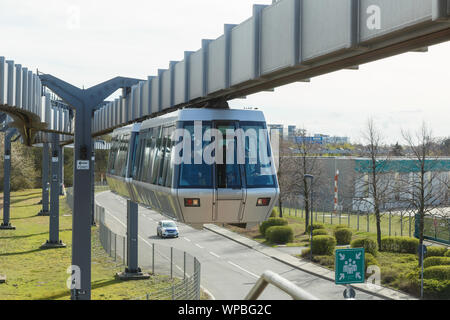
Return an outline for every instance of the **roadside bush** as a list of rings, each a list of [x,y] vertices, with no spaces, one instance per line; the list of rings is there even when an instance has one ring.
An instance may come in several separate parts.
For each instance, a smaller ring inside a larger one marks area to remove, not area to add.
[[[267,229],[265,233],[266,233],[266,238],[269,242],[279,244],[285,244],[293,241],[294,236],[292,228],[288,226],[272,226]]]
[[[346,225],[341,224],[334,227],[335,230],[341,229],[345,229],[350,228]]]
[[[346,228],[339,228],[334,231],[334,235],[336,239],[338,245],[346,245],[350,244],[352,237],[352,232],[350,229]]]
[[[317,230],[313,230],[312,234],[313,236],[324,235],[328,235],[328,231],[327,233],[326,229],[315,229]]]
[[[302,258],[309,258],[311,249],[310,248],[306,248],[302,250],[301,255]]]
[[[424,259],[424,268],[426,268],[434,266],[439,266],[450,265],[450,257],[431,257]]]
[[[383,237],[381,240],[381,246],[380,251],[392,252],[397,253],[405,253],[416,254],[418,251],[419,240],[415,238],[405,237]]]
[[[336,241],[334,237],[323,235],[319,236],[317,236],[313,237],[312,242],[312,251],[314,255],[333,255],[335,247],[336,247]]]
[[[271,213],[270,217],[273,218],[277,217],[277,213],[276,209],[273,209]]]
[[[363,248],[365,249],[365,253],[369,253],[376,257],[378,252],[377,247],[377,245],[375,241],[369,238],[365,238],[361,239],[357,239],[352,241],[351,243],[351,247],[354,248]]]
[[[445,254],[446,257],[450,257],[450,250],[447,250],[447,252]]]
[[[313,230],[313,231],[319,229],[325,229],[325,227],[323,223],[314,223],[312,224]],[[308,225],[305,232],[310,233],[311,227],[311,225]]]
[[[433,279],[424,279],[424,299],[442,300],[446,300],[450,299],[450,281],[446,280],[442,281]],[[420,292],[421,282],[420,278],[416,278],[412,279],[408,279],[404,278],[399,281],[399,289],[408,293],[412,294],[416,296],[420,296]]]
[[[424,269],[424,279],[446,280],[450,280],[450,265],[445,265],[447,266],[435,266],[429,267]]]
[[[448,250],[444,247],[430,246],[428,247],[427,248],[427,252],[425,256],[426,258],[429,257],[437,256],[442,257],[446,254]]]
[[[270,218],[266,221],[262,222],[259,228],[261,235],[265,236],[265,233],[267,229],[273,226],[283,226],[288,225],[288,221],[286,219],[282,218]]]
[[[369,253],[365,253],[365,267],[367,272],[367,266],[375,265],[379,266],[379,264],[375,257],[371,254]]]

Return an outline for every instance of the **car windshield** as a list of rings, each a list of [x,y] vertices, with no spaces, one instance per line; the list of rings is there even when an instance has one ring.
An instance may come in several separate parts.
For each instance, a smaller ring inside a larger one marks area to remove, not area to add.
[[[173,222],[164,222],[163,225],[163,227],[176,227],[176,224]]]

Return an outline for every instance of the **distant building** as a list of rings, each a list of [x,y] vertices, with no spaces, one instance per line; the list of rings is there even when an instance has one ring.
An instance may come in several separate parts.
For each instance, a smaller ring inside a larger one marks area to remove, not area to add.
[[[299,131],[295,125],[291,125],[287,126],[287,131],[284,125],[280,124],[268,124],[268,130],[271,137],[272,137],[272,131],[274,130],[278,131],[280,137],[286,140],[293,142],[301,143],[304,141],[311,143],[323,145],[332,144],[345,144],[350,142],[350,138],[346,137],[331,136],[322,134],[315,134],[312,136],[306,136],[305,133],[299,134]]]
[[[373,212],[373,201],[370,197],[368,181],[371,168],[369,158],[349,157],[316,157],[315,161],[320,173],[319,182],[314,191],[316,202],[315,206],[318,211],[330,212],[334,210],[334,178],[337,170],[339,170],[338,189],[338,207],[345,212]],[[387,196],[381,206],[381,210],[394,210],[404,208],[410,204],[409,200],[413,193],[412,188],[407,182],[416,179],[417,161],[406,158],[395,158],[387,161],[380,175],[380,183],[388,187]],[[440,158],[436,160],[429,160],[429,165],[432,165],[433,175],[437,176],[430,185],[427,192],[432,189],[440,196],[435,196],[429,199],[435,205],[450,206],[450,188],[445,184],[450,178],[450,158]],[[303,206],[303,200],[300,194],[297,199]],[[427,174],[425,179],[430,179],[431,174]]]

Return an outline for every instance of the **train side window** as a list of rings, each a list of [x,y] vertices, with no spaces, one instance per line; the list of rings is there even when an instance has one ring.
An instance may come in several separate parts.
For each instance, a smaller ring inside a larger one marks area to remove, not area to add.
[[[154,154],[152,156],[153,160],[151,174],[151,183],[155,185],[157,185],[159,173],[160,163],[160,161],[162,157],[162,146],[161,127],[156,127],[154,132],[155,142],[153,150]]]
[[[133,155],[131,163],[133,167],[132,168],[132,176],[133,178],[136,176],[137,172],[137,165],[139,161],[140,155],[140,148],[139,150],[140,142],[140,135],[138,134],[136,134],[134,144],[132,151],[133,151]]]
[[[163,173],[164,185],[167,187],[172,187],[172,184],[173,168],[171,159],[172,155],[172,149],[173,151],[174,144],[172,140],[172,134],[173,134],[175,130],[175,126],[168,127],[167,134],[166,147],[165,151],[166,151],[164,158],[164,172],[166,173]]]
[[[167,128],[163,128],[161,145],[160,152],[160,157],[158,167],[158,185],[163,186],[165,185],[166,171],[166,156],[167,152],[168,136],[168,128],[166,127]]]

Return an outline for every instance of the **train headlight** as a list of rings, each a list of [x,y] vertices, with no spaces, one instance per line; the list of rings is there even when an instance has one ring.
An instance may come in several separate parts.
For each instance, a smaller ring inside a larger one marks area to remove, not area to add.
[[[185,197],[184,202],[185,207],[200,207],[200,199],[194,198],[186,198]]]
[[[269,206],[271,198],[258,198],[256,206]]]

